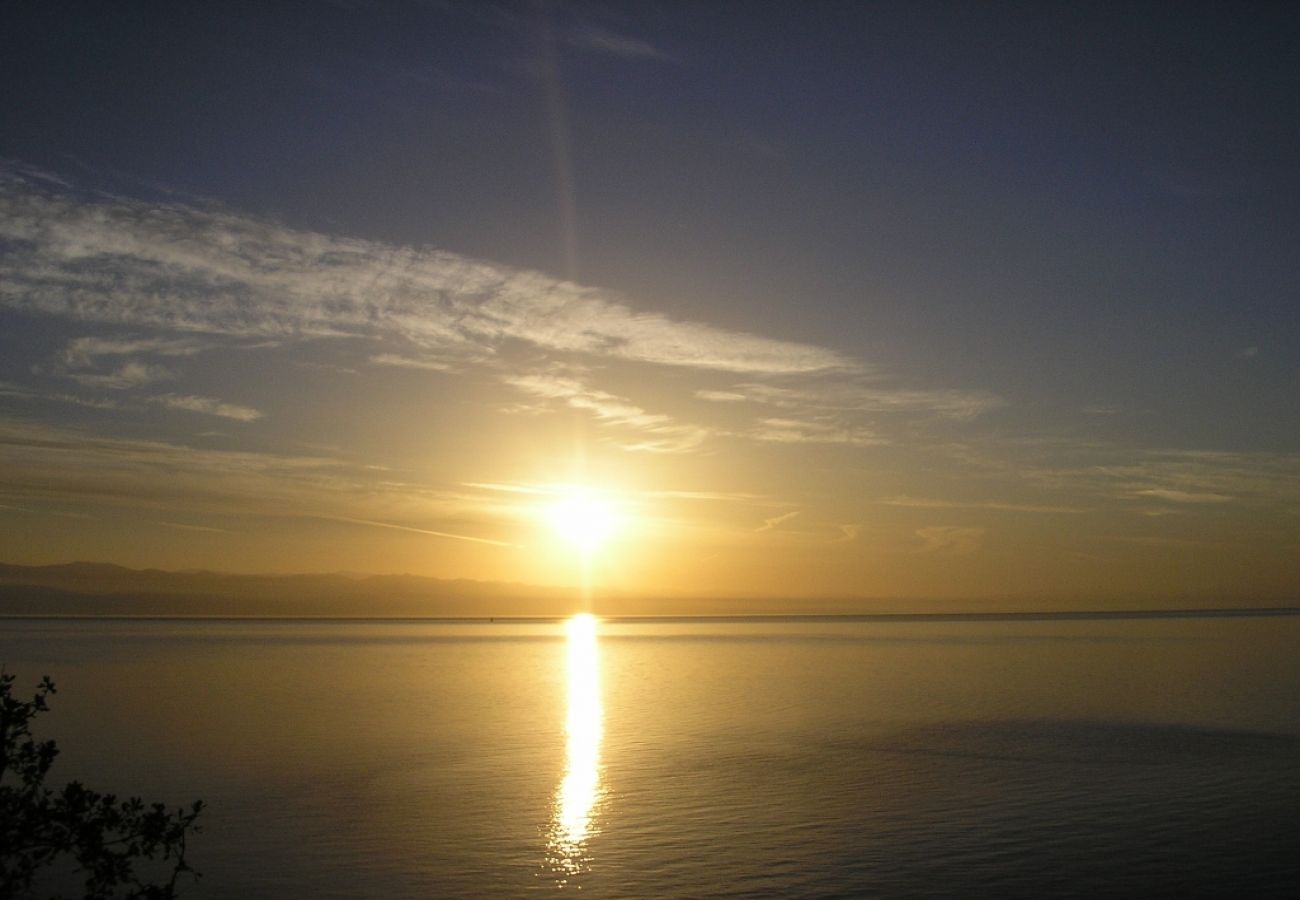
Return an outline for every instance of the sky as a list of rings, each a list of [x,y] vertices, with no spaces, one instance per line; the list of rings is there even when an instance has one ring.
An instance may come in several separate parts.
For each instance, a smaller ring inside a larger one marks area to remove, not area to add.
[[[1227,603],[1294,601],[1300,593],[1300,124],[1299,25],[1288,4],[347,2],[54,4],[14,0],[0,10],[0,561],[31,565],[90,559],[137,567],[255,572],[399,573],[550,585],[574,584],[585,561],[548,526],[547,509],[582,490],[609,510],[615,526],[584,564],[599,590],[798,598],[1218,598]]]

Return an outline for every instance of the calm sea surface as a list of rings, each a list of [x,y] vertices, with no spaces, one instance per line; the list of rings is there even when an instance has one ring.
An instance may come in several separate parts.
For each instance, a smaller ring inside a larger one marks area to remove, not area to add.
[[[568,892],[595,897],[1282,894],[1300,885],[1300,617],[940,622],[792,621],[519,622],[514,623],[0,620],[0,658],[26,692],[46,673],[59,684],[52,711],[37,723],[63,750],[51,775],[176,804],[203,797],[209,805],[189,856],[204,877],[184,890],[188,898],[466,897]]]

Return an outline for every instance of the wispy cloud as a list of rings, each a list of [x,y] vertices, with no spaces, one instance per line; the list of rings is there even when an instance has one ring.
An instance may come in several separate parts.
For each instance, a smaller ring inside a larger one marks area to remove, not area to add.
[[[863,428],[830,423],[782,418],[767,418],[759,421],[754,427],[743,435],[764,442],[795,444],[839,444],[862,447],[879,445],[887,443],[884,439]]]
[[[305,502],[324,501],[361,484],[359,473],[330,458],[203,449],[169,442],[100,436],[84,430],[54,427],[0,419],[0,486],[14,496],[27,496],[45,501],[71,499],[130,505],[217,509],[283,511]]]
[[[1094,540],[1103,542],[1129,544],[1146,547],[1169,548],[1189,548],[1206,546],[1207,541],[1161,535],[1099,535]]]
[[[570,28],[565,36],[568,44],[580,49],[630,60],[641,60],[663,62],[676,62],[673,57],[653,44],[645,40],[619,33],[597,25],[588,23]]]
[[[109,338],[89,336],[76,338],[68,342],[60,354],[61,361],[70,368],[95,368],[103,357],[150,355],[169,356],[192,356],[204,349],[206,344],[191,338],[151,338],[143,337]]]
[[[1282,503],[1300,506],[1300,455],[1179,450],[1129,452],[1127,459],[1082,469],[1049,470],[1047,475],[1080,488],[1089,488],[1120,497],[1154,500],[1181,505],[1245,503],[1253,505]]]
[[[972,554],[979,550],[986,530],[978,527],[940,526],[930,526],[916,530],[915,535],[922,540],[921,552],[930,553],[945,553],[959,556]]]
[[[0,493],[18,504],[36,508],[69,503],[156,510],[163,522],[179,528],[178,518],[209,514],[350,521],[372,527],[396,528],[443,537],[494,543],[493,539],[476,537],[471,531],[480,528],[490,533],[490,520],[502,520],[510,516],[455,492],[387,478],[370,467],[320,455],[294,455],[211,449],[168,442],[99,436],[84,430],[39,425],[0,418]]]
[[[1081,508],[1068,506],[986,501],[965,502],[928,498],[919,498],[903,495],[881,498],[878,502],[884,505],[924,509],[979,509],[1014,512],[1060,514],[1074,514],[1082,512]]]
[[[0,396],[25,401],[49,401],[106,410],[114,410],[122,408],[122,404],[113,399],[86,398],[60,391],[52,391],[36,389],[7,382],[0,382]]]
[[[444,362],[429,358],[414,358],[388,353],[372,355],[368,361],[373,365],[388,367],[417,369],[446,372],[451,370],[451,366]]]
[[[176,378],[176,372],[170,368],[147,360],[150,356],[175,358],[197,354],[205,345],[192,339],[131,337],[123,338],[108,338],[90,336],[74,338],[58,353],[52,366],[33,366],[35,374],[52,374],[70,379],[86,389],[99,390],[125,391]]]
[[[755,533],[759,533],[771,530],[775,528],[782,523],[787,521],[799,515],[801,511],[792,511],[765,519],[761,525],[754,529]]]
[[[151,402],[170,408],[220,417],[245,422],[251,422],[263,417],[263,413],[253,408],[225,402],[215,398],[191,395],[164,394],[150,398]]]
[[[701,390],[694,393],[697,398],[709,401],[733,403],[743,401],[776,408],[845,413],[927,413],[957,420],[968,420],[1004,405],[1004,400],[986,392],[957,390],[921,390],[889,385],[878,376],[872,380],[858,373],[830,383],[796,386],[749,382],[732,385],[724,390]]]
[[[745,394],[734,391],[702,390],[697,390],[694,395],[700,399],[715,402],[736,402],[743,401],[747,399]]]
[[[205,533],[229,533],[228,529],[167,521],[162,521],[158,523],[169,528],[185,531],[189,531]]]
[[[839,525],[840,536],[835,539],[834,543],[848,543],[856,540],[862,531],[863,525],[859,523],[848,523]]]
[[[1088,507],[1111,505],[1115,499],[1161,503],[1191,510],[1198,506],[1223,506],[1280,507],[1300,511],[1300,455],[1283,453],[1212,451],[1185,449],[1137,449],[1103,441],[1053,438],[1011,440],[988,438],[982,441],[959,443],[937,448],[955,465],[995,487],[1015,484],[1018,489],[1048,490],[1055,496],[1067,495],[1085,500]]]
[[[10,243],[0,266],[0,305],[22,311],[183,335],[201,334],[285,339],[336,336],[400,339],[425,349],[469,347],[489,352],[502,342],[520,341],[548,351],[624,359],[660,365],[758,374],[812,372],[854,368],[854,363],[834,351],[635,311],[610,292],[435,250],[422,250],[299,231],[222,211],[85,195],[25,176],[10,167],[0,170],[0,238]]]
[[[599,421],[636,430],[652,436],[652,440],[643,440],[625,445],[628,449],[656,450],[663,452],[679,452],[695,449],[708,434],[704,429],[676,422],[667,415],[649,412],[623,398],[602,390],[591,388],[578,378],[552,375],[523,375],[506,377],[507,383],[535,396],[561,401],[572,408],[588,411]]]
[[[1195,492],[1163,488],[1150,488],[1132,492],[1134,496],[1157,499],[1175,503],[1212,504],[1231,502],[1233,498],[1229,495],[1203,492]]]
[[[733,491],[668,490],[658,490],[649,492],[651,496],[669,499],[678,499],[700,501],[713,501],[733,503],[760,504],[770,504],[773,499],[769,496],[761,494]]]
[[[78,372],[66,373],[68,377],[84,387],[114,390],[127,390],[174,378],[174,372],[164,367],[131,360],[111,372],[95,373]]]
[[[511,484],[487,482],[466,482],[462,486],[473,489],[512,494],[539,495],[549,495],[554,493],[554,489],[548,486],[519,484]]]

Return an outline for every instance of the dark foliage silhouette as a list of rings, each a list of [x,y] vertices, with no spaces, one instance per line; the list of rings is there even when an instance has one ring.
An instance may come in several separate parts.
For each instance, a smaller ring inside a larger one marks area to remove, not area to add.
[[[31,733],[31,720],[48,709],[47,698],[56,692],[53,682],[45,676],[30,701],[13,697],[14,676],[0,672],[0,899],[47,895],[50,888],[41,876],[66,876],[74,884],[80,879],[86,900],[160,900],[177,897],[177,882],[182,873],[195,874],[185,859],[187,835],[198,829],[195,823],[204,805],[199,801],[171,812],[162,804],[95,792],[74,781],[57,790],[46,786],[45,780],[59,750],[53,740],[38,741]]]

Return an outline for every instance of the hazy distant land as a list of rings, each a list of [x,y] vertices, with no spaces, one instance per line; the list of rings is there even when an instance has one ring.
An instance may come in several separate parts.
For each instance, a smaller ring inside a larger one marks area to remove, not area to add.
[[[199,571],[136,570],[110,564],[78,562],[60,565],[30,566],[0,564],[0,615],[108,616],[429,617],[560,615],[572,610],[572,591],[513,584],[439,579],[406,575],[371,576],[340,574],[254,575]]]
[[[399,575],[311,574],[239,574],[204,571],[137,570],[105,563],[77,562],[59,565],[27,566],[0,563],[0,616],[36,616],[402,618],[550,617],[568,615],[583,606],[574,588]],[[962,618],[995,616],[1000,618],[1157,615],[1300,614],[1300,604],[1271,598],[1174,597],[1042,598],[743,598],[639,596],[601,591],[594,602],[595,611],[607,615],[643,616],[832,615]]]

